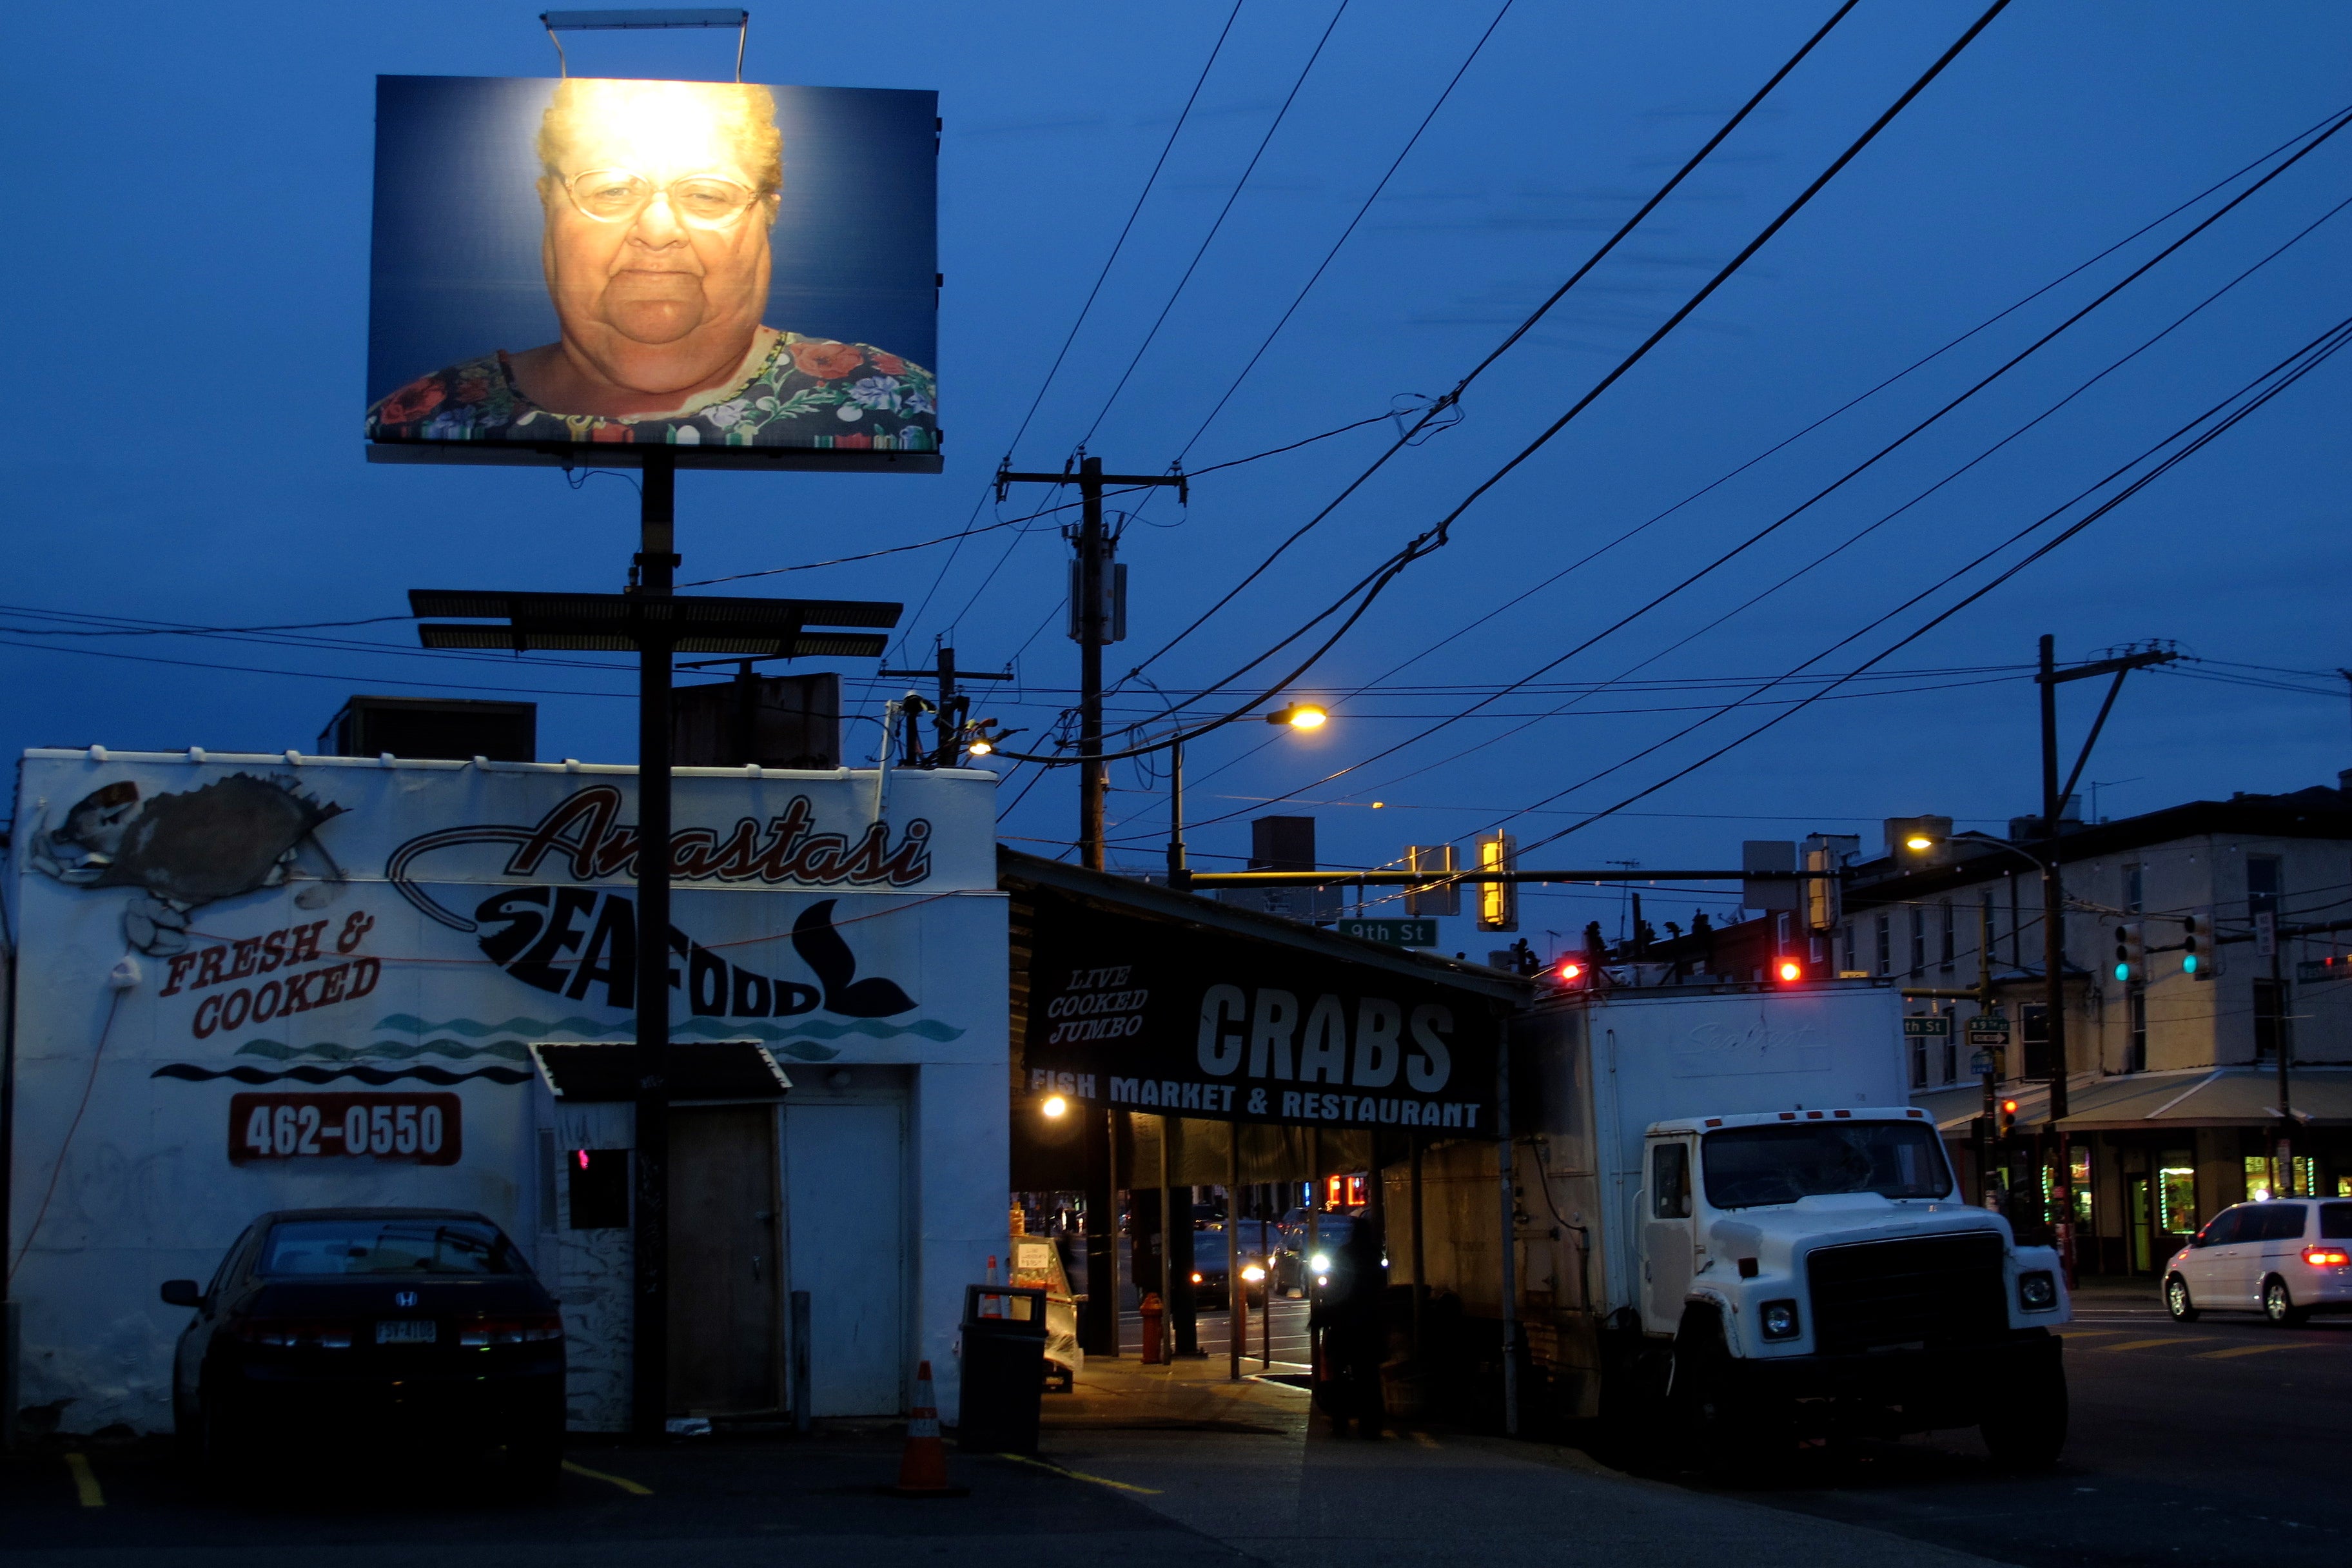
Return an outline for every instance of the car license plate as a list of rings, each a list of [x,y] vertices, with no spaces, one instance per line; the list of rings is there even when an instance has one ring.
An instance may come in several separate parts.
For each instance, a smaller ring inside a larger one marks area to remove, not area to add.
[[[380,1344],[415,1343],[434,1343],[437,1338],[437,1323],[430,1320],[380,1321],[376,1326],[376,1342]]]

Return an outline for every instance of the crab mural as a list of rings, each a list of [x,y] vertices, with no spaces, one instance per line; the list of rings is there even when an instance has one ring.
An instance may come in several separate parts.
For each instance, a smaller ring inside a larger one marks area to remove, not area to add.
[[[314,837],[316,829],[346,808],[300,793],[292,780],[237,773],[193,790],[142,797],[134,781],[109,783],[75,804],[57,826],[45,823],[28,847],[33,866],[63,883],[91,889],[123,887],[141,890],[123,913],[124,934],[133,949],[154,956],[180,952],[188,947],[189,911],[215,901],[283,884],[304,869],[323,884],[343,881],[341,869]],[[302,890],[296,900],[307,908],[323,905],[331,895],[323,886]]]

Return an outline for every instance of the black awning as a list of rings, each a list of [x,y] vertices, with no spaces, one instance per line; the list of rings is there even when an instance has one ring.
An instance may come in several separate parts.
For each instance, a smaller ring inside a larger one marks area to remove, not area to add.
[[[755,1041],[673,1042],[661,1052],[650,1069],[640,1066],[644,1058],[632,1043],[533,1043],[530,1048],[541,1075],[556,1099],[568,1103],[633,1101],[652,1091],[672,1101],[776,1101],[785,1097],[792,1086],[782,1068],[765,1047]]]

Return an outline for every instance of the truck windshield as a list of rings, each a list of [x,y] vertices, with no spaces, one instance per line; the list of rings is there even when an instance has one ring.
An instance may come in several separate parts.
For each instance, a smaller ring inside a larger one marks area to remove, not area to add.
[[[1873,1193],[1890,1198],[1937,1198],[1951,1191],[1950,1171],[1932,1128],[1918,1122],[1845,1121],[1752,1126],[1706,1133],[1703,1142],[1704,1184],[1709,1204],[1717,1209],[1789,1204],[1810,1195]]]

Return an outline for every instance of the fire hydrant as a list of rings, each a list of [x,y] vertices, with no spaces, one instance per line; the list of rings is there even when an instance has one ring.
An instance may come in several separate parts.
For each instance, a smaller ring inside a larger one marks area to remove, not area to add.
[[[1144,1295],[1139,1307],[1141,1321],[1142,1345],[1141,1363],[1148,1365],[1162,1364],[1163,1361],[1163,1329],[1164,1309],[1161,1300],[1155,1291]]]

